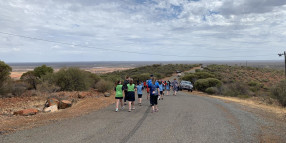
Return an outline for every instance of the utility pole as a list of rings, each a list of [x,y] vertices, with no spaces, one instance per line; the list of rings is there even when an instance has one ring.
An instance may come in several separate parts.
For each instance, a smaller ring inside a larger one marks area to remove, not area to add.
[[[285,50],[283,54],[278,54],[280,57],[284,55],[284,56],[285,64],[284,62],[285,68],[285,79],[286,77],[286,52]]]

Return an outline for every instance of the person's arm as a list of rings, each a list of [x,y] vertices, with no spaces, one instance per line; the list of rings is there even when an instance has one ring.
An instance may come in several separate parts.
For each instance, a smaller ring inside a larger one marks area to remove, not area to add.
[[[115,86],[114,91],[116,91],[116,87]]]

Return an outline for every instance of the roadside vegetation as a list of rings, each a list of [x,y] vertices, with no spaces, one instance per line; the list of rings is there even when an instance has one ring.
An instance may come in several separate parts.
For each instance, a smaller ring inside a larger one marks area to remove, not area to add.
[[[53,68],[48,66],[44,65],[37,67],[32,71],[29,71],[23,74],[20,79],[16,81],[10,78],[10,74],[13,69],[8,65],[3,62],[0,62],[1,75],[0,76],[0,97],[8,97],[19,96],[27,91],[31,91],[43,93],[52,93],[64,91],[83,91],[96,90],[103,93],[110,91],[114,87],[114,83],[118,80],[124,80],[125,76],[129,76],[135,80],[145,81],[145,80],[149,79],[151,73],[158,78],[162,78],[170,76],[178,70],[185,71],[200,65],[187,65],[181,64],[171,65],[173,64],[165,65],[161,65],[157,64],[153,65],[140,67],[123,71],[117,71],[100,75],[96,74],[74,67],[67,68],[63,68],[56,72],[55,72]]]
[[[211,94],[243,98],[255,97],[262,98],[270,104],[272,104],[273,99],[278,101],[282,106],[286,107],[286,81],[282,79],[285,79],[283,70],[279,70],[264,68],[258,68],[239,66],[215,65],[210,65],[202,70],[198,70],[194,73],[188,73],[180,79],[191,81],[194,85],[194,89]]]

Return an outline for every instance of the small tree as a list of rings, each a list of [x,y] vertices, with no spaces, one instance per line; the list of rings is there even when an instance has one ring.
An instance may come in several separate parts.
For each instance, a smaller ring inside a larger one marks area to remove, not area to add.
[[[37,89],[37,85],[40,81],[39,80],[35,75],[35,72],[33,71],[29,71],[25,73],[21,76],[21,77],[20,79],[28,83],[30,86],[28,89]]]
[[[8,88],[7,85],[9,81],[11,78],[10,79],[10,74],[12,70],[12,68],[8,65],[4,63],[6,62],[0,61],[0,94],[5,94],[7,93],[9,89],[6,88]]]
[[[45,65],[41,65],[43,66],[37,67],[34,69],[34,75],[39,78],[40,78],[45,75],[49,73],[53,73],[54,71],[52,67],[49,67]]]
[[[92,83],[92,81],[89,74],[85,71],[78,69],[80,68],[75,68],[71,67],[73,68],[65,68],[61,69],[56,73],[55,74],[54,81],[56,85],[60,87],[62,91],[82,91],[87,90],[91,87]]]

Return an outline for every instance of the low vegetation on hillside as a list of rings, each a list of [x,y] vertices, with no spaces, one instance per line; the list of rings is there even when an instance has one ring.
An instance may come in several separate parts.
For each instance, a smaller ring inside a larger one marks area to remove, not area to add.
[[[210,65],[202,70],[196,70],[196,73],[188,73],[181,79],[191,81],[194,83],[194,86],[197,90],[205,92],[209,94],[215,94],[219,95],[236,97],[245,98],[256,96],[257,97],[270,98],[277,99],[281,105],[286,106],[286,100],[285,81],[283,81],[284,77],[284,72],[280,70],[269,69],[263,68],[258,68],[239,66],[215,65]]]
[[[165,65],[153,65],[140,67],[123,71],[117,71],[110,73],[99,75],[77,68],[73,67],[67,68],[63,68],[56,72],[54,72],[54,69],[45,65],[36,68],[32,71],[28,71],[21,76],[20,80],[15,81],[10,78],[10,74],[13,69],[8,65],[3,62],[0,62],[0,67],[1,71],[0,78],[0,97],[5,97],[20,96],[25,92],[29,90],[36,91],[42,93],[50,93],[62,91],[86,91],[92,89],[96,89],[100,92],[106,92],[112,89],[116,80],[123,80],[125,76],[129,76],[136,80],[144,81],[150,78],[150,74],[154,74],[157,78],[162,78],[170,76],[178,70],[183,71],[191,69],[191,68],[200,65],[187,65],[181,64],[171,65],[173,64]]]
[[[183,64],[171,64],[163,65],[159,64],[156,64],[152,65],[144,66],[132,69],[121,71],[116,71],[114,72],[101,75],[102,78],[108,80],[114,81],[118,80],[122,80],[125,79],[126,74],[135,80],[144,81],[150,78],[150,75],[153,74],[156,78],[160,79],[166,77],[173,76],[171,75],[177,71],[185,71],[190,69],[194,67],[198,67],[200,65],[194,64],[195,65]]]

